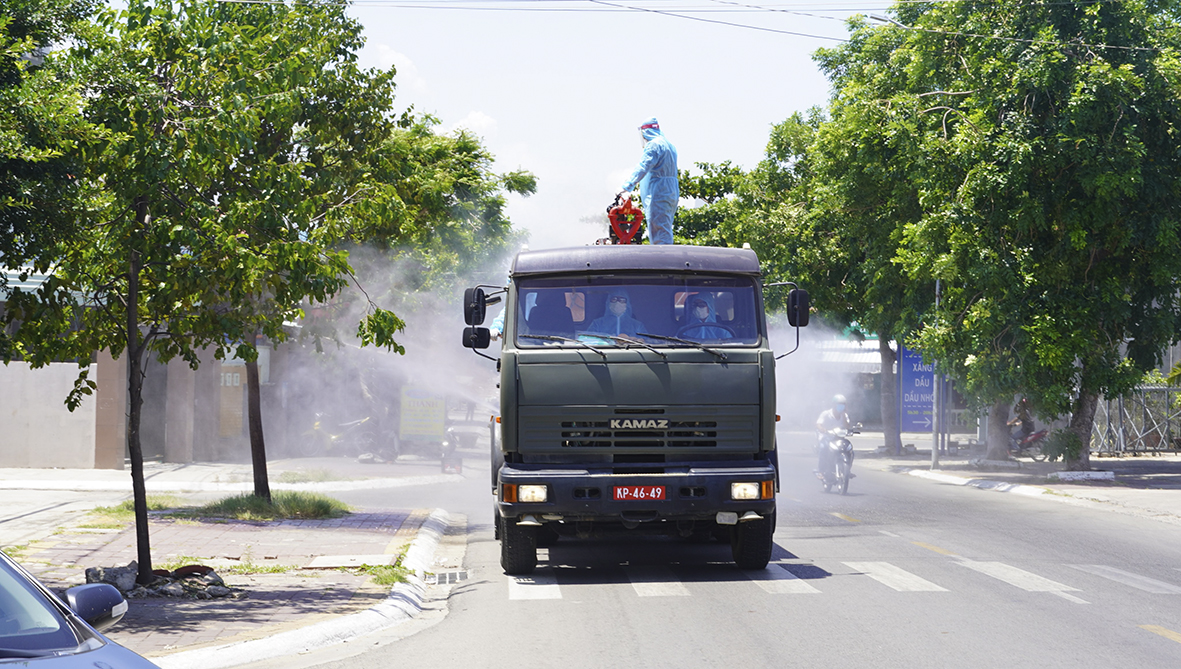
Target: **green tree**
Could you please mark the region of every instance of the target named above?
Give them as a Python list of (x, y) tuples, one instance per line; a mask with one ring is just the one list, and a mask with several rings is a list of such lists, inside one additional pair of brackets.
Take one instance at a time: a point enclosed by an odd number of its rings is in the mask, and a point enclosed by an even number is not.
[[(210, 3), (187, 1), (132, 2), (125, 11), (105, 10), (98, 19), (99, 31), (75, 49), (76, 77), (88, 85), (87, 119), (111, 130), (112, 137), (88, 166), (87, 176), (110, 193), (101, 222), (83, 228), (56, 248), (55, 273), (37, 295), (17, 295), (8, 319), (20, 321), (20, 353), (36, 366), (54, 359), (79, 358), (83, 370), (67, 403), (73, 408), (95, 386), (86, 376), (91, 354), (104, 348), (127, 360), (129, 385), (128, 439), (136, 510), (140, 583), (152, 578), (139, 431), (145, 356), (180, 357), (196, 367), (200, 350), (211, 346), (219, 359), (232, 353), (253, 362), (255, 335), (284, 340), (283, 321), (298, 319), (305, 304), (326, 301), (346, 287), (352, 271), (344, 244), (411, 225), (392, 185), (374, 178), (380, 150), (394, 132), (392, 74), (360, 70), (355, 55), (362, 42), (360, 24), (346, 16), (346, 5)], [(361, 342), (401, 349), (394, 337), (404, 324), (393, 312), (369, 304), (356, 333)]]
[[(72, 234), (78, 222), (88, 216), (97, 196), (92, 184), (80, 178), (85, 151), (103, 138), (104, 130), (79, 114), (84, 102), (78, 85), (63, 75), (60, 54), (49, 51), (49, 47), (77, 36), (94, 4), (91, 0), (8, 0), (0, 17), (0, 269), (44, 273), (52, 259), (52, 251), (57, 241)], [(7, 361), (11, 355), (5, 331), (0, 330), (0, 358)], [(6, 275), (0, 272), (0, 295), (4, 295)]]
[(1056, 441), (1070, 468), (1087, 468), (1090, 433), (1098, 396), (1125, 393), (1146, 370), (1158, 365), (1162, 349), (1177, 338), (1180, 317), (1177, 195), (1181, 184), (1179, 77), (1177, 4), (1170, 2), (1032, 4), (1004, 0), (989, 4), (898, 5), (896, 15), (905, 27), (858, 28), (859, 40), (872, 41), (868, 34), (889, 32), (899, 45), (886, 56), (906, 78), (898, 86), (911, 94), (918, 157), (925, 163), (917, 183), (924, 216), (906, 228), (899, 256), (911, 277), (939, 277), (946, 285), (941, 313), (930, 315), (919, 337), (920, 346), (958, 379), (963, 390), (989, 402), (1007, 401), (1016, 392), (1026, 393), (1044, 416), (1071, 412), (1070, 429)]

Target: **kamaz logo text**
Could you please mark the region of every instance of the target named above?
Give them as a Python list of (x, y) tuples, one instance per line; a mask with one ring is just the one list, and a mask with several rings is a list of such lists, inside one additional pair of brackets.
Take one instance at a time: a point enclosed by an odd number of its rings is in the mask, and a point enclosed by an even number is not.
[(631, 420), (617, 420), (610, 420), (610, 427), (613, 429), (668, 429), (668, 420), (663, 419), (659, 420), (652, 419), (646, 420), (641, 419)]

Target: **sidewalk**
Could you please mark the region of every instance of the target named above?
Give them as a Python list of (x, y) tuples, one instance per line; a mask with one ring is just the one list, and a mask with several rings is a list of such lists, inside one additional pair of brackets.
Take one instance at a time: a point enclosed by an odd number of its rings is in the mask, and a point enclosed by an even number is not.
[(899, 456), (879, 453), (877, 448), (885, 442), (881, 433), (867, 433), (853, 437), (857, 464), (869, 468), (904, 474), (945, 484), (965, 486), (1001, 493), (1019, 494), (1177, 523), (1181, 523), (1181, 455), (1174, 453), (1101, 458), (1093, 455), (1090, 460), (1092, 470), (1111, 473), (1108, 480), (1058, 481), (1057, 475), (1069, 476), (1061, 462), (1034, 462), (1027, 458), (1002, 462), (982, 461), (983, 452), (960, 449), (955, 453), (940, 455), (938, 469), (931, 469), (930, 435), (904, 435), (903, 443), (913, 443), (918, 449), (914, 454)]
[[(375, 585), (366, 571), (336, 566), (390, 563), (399, 555), (422, 543), (419, 531), (431, 515), (429, 508), (377, 513), (356, 512), (339, 519), (315, 520), (255, 521), (174, 519), (155, 513), (149, 523), (154, 567), (198, 563), (213, 567), (231, 589), (241, 589), (241, 596), (213, 599), (155, 597), (130, 599), (128, 614), (106, 634), (115, 641), (167, 667), (169, 654), (259, 639), (387, 606), (392, 587)], [(15, 547), (4, 540), (23, 519), (0, 522), (0, 546), (53, 589), (60, 591), (85, 583), (85, 568), (125, 566), (137, 557), (134, 524), (121, 529), (79, 528), (86, 515), (76, 512), (56, 532)], [(268, 468), (272, 490), (295, 489), (330, 493), (335, 490), (416, 485), (463, 480), (459, 474), (441, 474), (438, 460), (404, 458), (395, 464), (365, 465), (342, 457), (272, 462)], [(202, 499), (219, 498), (252, 490), (250, 465), (227, 464), (149, 464), (144, 468), (149, 493), (195, 494)], [(0, 489), (27, 491), (34, 503), (49, 502), (64, 491), (124, 491), (130, 499), (129, 471), (0, 469)], [(419, 570), (431, 566), (432, 543), (426, 556), (417, 556)], [(278, 481), (310, 478), (327, 480), (283, 484)], [(390, 624), (389, 611), (382, 611), (381, 624)], [(210, 666), (206, 658), (196, 664)]]

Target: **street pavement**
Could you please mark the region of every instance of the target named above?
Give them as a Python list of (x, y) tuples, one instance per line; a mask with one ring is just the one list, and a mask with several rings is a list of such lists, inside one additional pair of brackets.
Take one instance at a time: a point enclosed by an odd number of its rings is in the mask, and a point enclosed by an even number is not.
[[(422, 606), (428, 573), (463, 565), (439, 560), (435, 552), (443, 535), (464, 535), (464, 519), (440, 510), (364, 508), (338, 520), (264, 522), (178, 520), (155, 514), (151, 522), (152, 559), (156, 564), (198, 561), (218, 569), (229, 586), (245, 591), (245, 598), (204, 600), (156, 598), (132, 600), (128, 615), (108, 636), (169, 669), (229, 667), (345, 641), (360, 634), (397, 625), (417, 615)], [(1091, 460), (1094, 468), (1113, 472), (1110, 480), (1070, 482), (1050, 479), (1062, 464), (1042, 462), (994, 463), (980, 461), (980, 453), (965, 450), (941, 456), (939, 470), (930, 469), (929, 436), (904, 435), (904, 442), (918, 444), (917, 453), (901, 456), (883, 454), (881, 434), (867, 433), (854, 437), (857, 457), (854, 469), (870, 468), (904, 475), (916, 485), (964, 486), (964, 494), (1018, 494), (1110, 512), (1181, 523), (1181, 457), (1175, 454)], [(85, 528), (87, 508), (129, 498), (130, 476), (127, 471), (0, 469), (0, 500), (10, 501), (0, 513), (0, 545), (53, 588), (62, 589), (83, 583), (85, 567), (127, 565), (136, 555), (134, 529)], [(441, 473), (438, 462), (406, 457), (397, 463), (363, 464), (340, 457), (270, 462), (271, 488), (339, 492), (427, 486), (488, 475), (485, 455), (477, 451), (464, 452), (466, 473)], [(250, 466), (238, 464), (147, 465), (149, 494), (172, 493), (187, 502), (204, 501), (251, 490)], [(370, 561), (403, 552), (415, 575), (392, 590), (374, 585), (364, 571), (332, 568), (307, 569), (316, 559), (345, 564), (367, 555)], [(780, 443), (800, 454), (807, 448), (808, 439), (780, 439)]]

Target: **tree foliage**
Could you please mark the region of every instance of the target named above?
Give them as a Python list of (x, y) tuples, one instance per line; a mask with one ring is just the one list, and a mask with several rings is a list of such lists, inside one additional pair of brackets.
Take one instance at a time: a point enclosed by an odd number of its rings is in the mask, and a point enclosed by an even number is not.
[[(105, 349), (129, 362), (128, 442), (136, 502), (141, 581), (150, 577), (139, 429), (144, 360), (149, 354), (164, 362), (177, 356), (197, 367), (202, 349), (211, 348), (219, 359), (234, 354), (252, 364), (258, 335), (280, 343), (292, 334), (285, 324), (300, 318), (308, 305), (330, 302), (355, 280), (349, 250), (372, 241), (445, 251), (463, 245), (489, 250), (509, 234), (501, 189), (530, 193), (534, 185), (530, 174), (490, 175), (490, 157), (472, 136), (435, 137), (428, 119), (393, 112), (394, 73), (360, 69), (355, 55), (362, 44), (361, 27), (341, 4), (252, 4), (141, 0), (99, 13), (92, 30), (70, 52), (73, 77), (85, 94), (85, 119), (108, 133), (78, 174), (106, 197), (95, 217), (53, 245), (54, 272), (38, 292), (14, 294), (5, 316), (17, 329), (18, 353), (35, 366), (62, 359), (79, 359), (82, 372), (68, 403), (72, 408), (95, 388), (86, 373), (93, 353)], [(369, 298), (355, 320), (359, 342), (403, 351), (396, 337), (405, 324), (393, 311)], [(266, 475), (260, 437), (255, 464)], [(459, 262), (473, 259), (478, 253), (454, 253)]]

